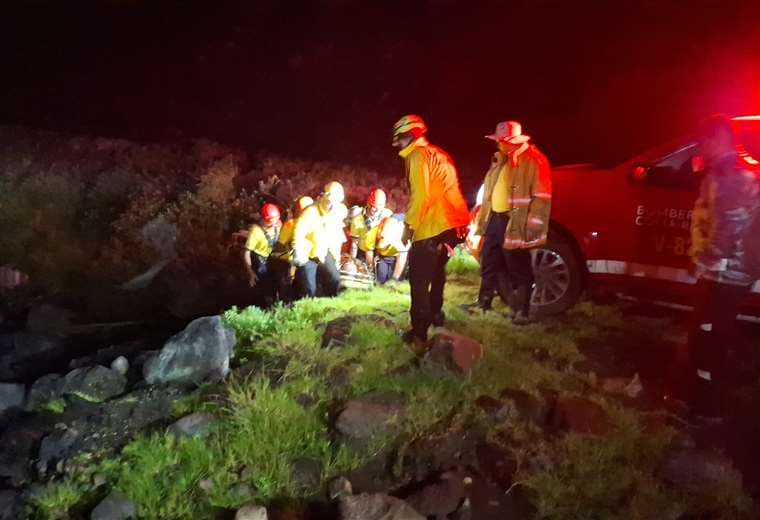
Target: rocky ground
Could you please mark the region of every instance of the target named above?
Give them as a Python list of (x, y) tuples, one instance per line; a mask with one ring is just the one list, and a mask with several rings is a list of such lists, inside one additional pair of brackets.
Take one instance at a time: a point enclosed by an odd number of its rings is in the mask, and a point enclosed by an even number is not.
[[(455, 266), (447, 292), (447, 327), (437, 330), (428, 353), (421, 358), (406, 350), (398, 336), (407, 324), (408, 285), (366, 292), (351, 291), (334, 300), (314, 300), (267, 312), (253, 308), (195, 320), (175, 335), (155, 331), (141, 339), (106, 343), (62, 364), (62, 349), (71, 344), (72, 317), (56, 306), (36, 306), (22, 327), (0, 335), (0, 428), (0, 518), (113, 519), (140, 518), (181, 518), (398, 520), (421, 519), (755, 518), (759, 511), (752, 497), (760, 496), (760, 476), (755, 464), (760, 427), (754, 417), (760, 395), (758, 353), (733, 353), (742, 360), (737, 389), (724, 424), (694, 424), (675, 390), (687, 369), (682, 317), (628, 304), (598, 305), (584, 302), (564, 316), (546, 318), (524, 329), (511, 326), (504, 310), (471, 317), (457, 306), (473, 299), (477, 279)], [(756, 338), (757, 330), (748, 327), (747, 338)]]

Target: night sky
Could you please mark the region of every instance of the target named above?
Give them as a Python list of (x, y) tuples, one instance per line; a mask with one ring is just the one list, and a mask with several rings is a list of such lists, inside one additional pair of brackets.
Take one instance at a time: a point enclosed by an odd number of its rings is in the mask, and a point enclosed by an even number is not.
[(760, 1), (679, 1), (515, 2), (438, 0), (418, 1), (207, 1), (113, 0), (109, 1), (41, 0), (3, 4), (0, 20), (0, 123), (166, 143), (202, 136), (225, 143), (301, 157), (358, 162), (392, 172), (401, 167), (389, 145), (391, 124), (403, 113), (417, 112), (429, 122), (431, 140), (449, 150), (466, 179), (482, 176), (493, 148), (483, 138), (501, 119), (516, 118), (555, 164), (590, 160), (615, 161), (688, 131), (701, 117), (719, 111), (735, 114), (760, 113)]

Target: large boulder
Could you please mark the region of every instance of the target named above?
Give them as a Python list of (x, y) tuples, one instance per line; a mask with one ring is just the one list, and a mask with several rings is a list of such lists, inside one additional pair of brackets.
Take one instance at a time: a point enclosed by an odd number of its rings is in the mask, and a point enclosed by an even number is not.
[(198, 318), (193, 321), (181, 332), (168, 340), (158, 355), (148, 360), (143, 367), (144, 378), (150, 384), (166, 383), (189, 384), (198, 384), (206, 380), (221, 380), (229, 373), (230, 358), (234, 355), (235, 333), (224, 324), (220, 316)]
[(423, 366), (427, 369), (436, 372), (442, 372), (466, 375), (470, 373), (481, 360), (484, 353), (482, 345), (475, 340), (455, 333), (446, 332), (437, 334), (430, 339), (430, 347), (423, 359)]
[(425, 520), (425, 517), (416, 512), (413, 508), (400, 499), (383, 494), (370, 494), (365, 493), (358, 495), (342, 496), (339, 501), (340, 520)]
[(26, 393), (26, 388), (23, 384), (4, 383), (0, 383), (0, 413), (12, 408), (21, 408), (23, 405)]
[(339, 414), (335, 423), (336, 430), (344, 440), (356, 446), (360, 446), (370, 440), (377, 435), (391, 434), (399, 429), (399, 421), (406, 412), (405, 400), (402, 394), (390, 392), (374, 392), (347, 402)]
[(15, 520), (21, 516), (20, 513), (21, 513), (18, 501), (18, 492), (10, 490), (0, 490), (0, 520)]
[(124, 393), (127, 383), (125, 376), (111, 369), (98, 365), (93, 367), (74, 369), (65, 376), (62, 389), (63, 393), (73, 395), (90, 402), (102, 402)]
[(116, 490), (114, 490), (95, 507), (90, 516), (90, 520), (129, 520), (137, 517), (136, 505), (124, 494)]

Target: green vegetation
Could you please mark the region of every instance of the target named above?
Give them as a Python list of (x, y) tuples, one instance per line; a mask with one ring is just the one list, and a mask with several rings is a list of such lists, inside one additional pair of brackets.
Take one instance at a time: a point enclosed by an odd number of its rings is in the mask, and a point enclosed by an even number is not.
[[(675, 432), (669, 429), (643, 433), (639, 413), (602, 394), (592, 392), (592, 398), (606, 409), (615, 427), (611, 434), (598, 438), (571, 434), (542, 438), (529, 426), (507, 422), (495, 424), (479, 412), (474, 400), (483, 395), (497, 396), (505, 386), (537, 394), (539, 387), (573, 393), (569, 380), (592, 386), (586, 374), (575, 373), (571, 364), (581, 358), (577, 342), (593, 338), (600, 341), (614, 333), (626, 333), (627, 324), (618, 308), (582, 303), (565, 315), (522, 328), (513, 327), (500, 313), (469, 316), (457, 305), (474, 300), (478, 282), (465, 256), (457, 256), (450, 271), (446, 310), (450, 328), (483, 342), (486, 357), (468, 378), (435, 376), (413, 364), (414, 356), (402, 344), (398, 334), (408, 323), (408, 285), (377, 289), (372, 292), (348, 291), (336, 299), (313, 299), (265, 312), (255, 308), (229, 310), (224, 317), (238, 335), (238, 362), (252, 368), (233, 375), (226, 385), (207, 385), (175, 406), (177, 415), (202, 409), (219, 415), (219, 429), (204, 439), (176, 439), (158, 432), (131, 442), (117, 460), (106, 460), (90, 471), (106, 475), (110, 486), (120, 489), (135, 501), (141, 518), (211, 518), (217, 508), (234, 508), (252, 499), (265, 503), (286, 498), (307, 496), (317, 490), (303, 487), (294, 474), (293, 463), (306, 458), (321, 469), (320, 482), (358, 467), (396, 439), (378, 437), (368, 450), (360, 453), (331, 441), (327, 417), (334, 403), (377, 390), (391, 390), (405, 395), (409, 408), (398, 427), (407, 441), (454, 423), (484, 429), (487, 436), (513, 450), (521, 464), (516, 479), (531, 491), (541, 519), (637, 518), (676, 518), (680, 513), (699, 515), (708, 510), (715, 518), (749, 518), (749, 501), (740, 488), (711, 491), (712, 497), (687, 495), (663, 484), (656, 471)], [(77, 480), (55, 485), (35, 501), (40, 517), (74, 504), (84, 488)], [(350, 333), (344, 346), (321, 348), (326, 323), (347, 316)], [(536, 362), (535, 349), (542, 349), (550, 362)], [(504, 439), (518, 440), (518, 449)]]
[(31, 502), (35, 509), (34, 518), (38, 518), (42, 520), (64, 520), (69, 518), (68, 513), (70, 509), (82, 501), (85, 490), (82, 486), (72, 481), (67, 480), (62, 482), (54, 482), (47, 485), (32, 497)]

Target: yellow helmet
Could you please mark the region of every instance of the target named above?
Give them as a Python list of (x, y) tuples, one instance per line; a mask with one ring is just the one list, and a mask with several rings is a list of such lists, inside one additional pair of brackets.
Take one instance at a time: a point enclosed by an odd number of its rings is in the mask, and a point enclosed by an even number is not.
[(297, 210), (299, 214), (308, 207), (315, 203), (312, 197), (306, 196), (302, 196), (297, 199), (296, 204)]
[(345, 196), (344, 189), (341, 183), (336, 181), (330, 181), (324, 188), (323, 192), (330, 196), (331, 200), (335, 203), (343, 202)]
[(394, 139), (403, 134), (417, 129), (420, 134), (423, 134), (427, 132), (427, 126), (420, 116), (411, 114), (409, 115), (405, 115), (396, 122), (393, 127), (393, 137)]

